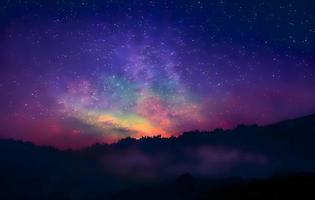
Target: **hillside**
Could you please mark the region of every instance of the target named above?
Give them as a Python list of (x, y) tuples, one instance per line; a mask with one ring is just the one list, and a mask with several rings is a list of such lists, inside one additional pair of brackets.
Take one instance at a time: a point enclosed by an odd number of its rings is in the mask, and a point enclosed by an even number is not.
[[(135, 192), (140, 190), (143, 198), (161, 191), (165, 194), (176, 195), (182, 194), (182, 187), (189, 191), (194, 190), (185, 198), (194, 200), (198, 196), (206, 198), (210, 188), (219, 185), (225, 189), (236, 181), (243, 189), (245, 180), (253, 180), (253, 178), (265, 179), (277, 174), (285, 175), (310, 173), (315, 172), (315, 159), (313, 155), (315, 151), (315, 114), (305, 117), (289, 120), (266, 126), (260, 127), (255, 125), (249, 126), (242, 125), (233, 130), (217, 130), (210, 132), (193, 131), (184, 133), (177, 138), (164, 138), (158, 137), (137, 139), (127, 138), (113, 144), (96, 144), (90, 147), (76, 151), (62, 151), (49, 147), (40, 147), (27, 142), (8, 140), (0, 140), (0, 199), (47, 199), (94, 199), (105, 198), (128, 199), (129, 195), (141, 198), (139, 193)], [(302, 182), (306, 184), (314, 182), (311, 176), (302, 176)], [(272, 180), (261, 187), (274, 187)], [(256, 190), (261, 190), (257, 184), (253, 183)]]

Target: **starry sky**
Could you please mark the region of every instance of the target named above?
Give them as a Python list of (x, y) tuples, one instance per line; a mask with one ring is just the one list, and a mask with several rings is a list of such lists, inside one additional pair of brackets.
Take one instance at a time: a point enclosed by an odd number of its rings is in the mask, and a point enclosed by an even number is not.
[(315, 2), (310, 0), (265, 1), (261, 0), (231, 0), (197, 1), (173, 0), (166, 1), (116, 0), (109, 1), (97, 0), (63, 0), (51, 1), (29, 0), (5, 0), (0, 2), (0, 111), (0, 138), (9, 138), (20, 139), (43, 145), (52, 145), (59, 148), (79, 148), (98, 142), (110, 143), (129, 136), (137, 138), (145, 136), (161, 135), (166, 137), (178, 135), (185, 131), (194, 130), (212, 130), (216, 128), (232, 128), (241, 123), (262, 125), (314, 113), (315, 105)]

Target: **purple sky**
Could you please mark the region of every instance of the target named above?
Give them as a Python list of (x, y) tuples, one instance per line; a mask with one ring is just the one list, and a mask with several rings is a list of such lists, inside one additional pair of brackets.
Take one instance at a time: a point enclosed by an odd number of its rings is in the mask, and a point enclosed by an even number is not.
[(12, 1), (4, 3), (0, 24), (0, 93), (0, 138), (22, 139), (39, 144), (78, 148), (97, 142), (112, 142), (128, 136), (135, 137), (158, 135), (166, 136), (177, 135), (184, 131), (197, 129), (210, 130), (217, 128), (231, 128), (240, 123), (265, 124), (314, 113), (315, 109), (315, 48), (314, 5), (308, 1), (289, 1), (284, 4), (277, 2), (252, 1), (248, 2), (236, 1), (148, 1), (148, 3), (141, 1), (60, 1), (46, 2), (26, 0), (22, 2)]

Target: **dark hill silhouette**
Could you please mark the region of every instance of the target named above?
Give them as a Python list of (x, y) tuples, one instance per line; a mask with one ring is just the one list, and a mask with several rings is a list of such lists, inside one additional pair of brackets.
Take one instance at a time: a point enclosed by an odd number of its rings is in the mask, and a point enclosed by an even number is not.
[[(261, 127), (256, 125), (241, 125), (232, 130), (196, 131), (186, 132), (176, 138), (146, 137), (138, 140), (131, 138), (125, 138), (114, 144), (96, 144), (90, 147), (75, 151), (70, 150), (62, 151), (49, 147), (40, 147), (27, 142), (11, 140), (0, 140), (0, 199), (149, 199), (219, 199), (239, 196), (246, 200), (251, 197), (260, 198), (267, 198), (288, 197), (285, 195), (296, 195), (300, 192), (311, 195), (314, 188), (315, 177), (313, 173), (315, 169), (315, 114), (305, 117), (281, 122), (271, 125)], [(280, 175), (274, 177), (275, 173)]]

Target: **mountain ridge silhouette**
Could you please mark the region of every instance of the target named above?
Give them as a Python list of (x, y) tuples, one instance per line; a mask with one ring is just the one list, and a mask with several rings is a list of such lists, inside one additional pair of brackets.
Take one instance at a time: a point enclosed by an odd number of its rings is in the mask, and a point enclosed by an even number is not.
[[(0, 199), (7, 199), (142, 199), (147, 199), (148, 195), (155, 199), (199, 199), (199, 194), (206, 199), (209, 193), (219, 195), (225, 191), (230, 191), (230, 185), (236, 183), (235, 188), (239, 188), (240, 193), (248, 195), (245, 189), (249, 180), (262, 180), (267, 179), (267, 183), (263, 182), (261, 189), (255, 181), (251, 187), (260, 192), (266, 188), (273, 188), (278, 179), (270, 178), (277, 174), (282, 175), (284, 184), (291, 174), (307, 174), (301, 178), (302, 182), (309, 186), (309, 179), (313, 181), (315, 169), (315, 159), (313, 155), (315, 151), (315, 114), (299, 118), (285, 121), (265, 126), (249, 125), (240, 125), (232, 130), (217, 129), (211, 132), (203, 131), (192, 131), (183, 133), (180, 137), (163, 138), (159, 136), (138, 139), (128, 138), (123, 139), (113, 144), (97, 144), (78, 150), (59, 150), (52, 147), (37, 146), (29, 142), (18, 141), (10, 139), (0, 139)], [(217, 191), (213, 191), (219, 184), (221, 189)], [(286, 182), (291, 182), (292, 178)]]

